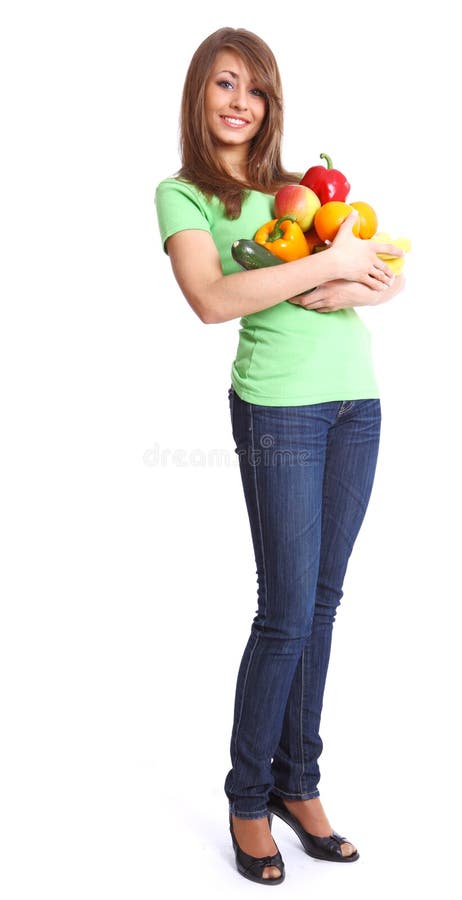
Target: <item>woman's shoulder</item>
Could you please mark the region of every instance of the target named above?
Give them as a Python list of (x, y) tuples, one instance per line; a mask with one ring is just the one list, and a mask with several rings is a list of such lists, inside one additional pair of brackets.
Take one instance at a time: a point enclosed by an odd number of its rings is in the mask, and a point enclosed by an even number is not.
[(197, 187), (193, 184), (177, 175), (164, 177), (157, 185), (155, 191), (156, 197), (160, 194), (182, 194), (188, 196), (197, 197), (200, 193)]
[(171, 220), (198, 223), (196, 227), (211, 227), (219, 214), (218, 207), (218, 198), (205, 196), (195, 184), (178, 176), (172, 176), (164, 179), (157, 185), (155, 196), (155, 203), (159, 217)]
[(155, 193), (155, 205), (164, 249), (166, 249), (166, 239), (178, 231), (189, 229), (196, 229), (210, 231), (214, 220), (213, 210), (195, 185), (177, 176), (170, 176), (161, 180), (157, 185)]
[(156, 189), (164, 185), (171, 185), (182, 184), (182, 179), (176, 174), (172, 174), (174, 175), (169, 175), (160, 180), (157, 185)]
[(155, 205), (158, 207), (178, 208), (187, 209), (192, 206), (199, 210), (207, 218), (209, 218), (214, 208), (214, 198), (207, 198), (200, 190), (197, 186), (181, 177), (174, 175), (165, 178), (158, 183), (155, 192)]

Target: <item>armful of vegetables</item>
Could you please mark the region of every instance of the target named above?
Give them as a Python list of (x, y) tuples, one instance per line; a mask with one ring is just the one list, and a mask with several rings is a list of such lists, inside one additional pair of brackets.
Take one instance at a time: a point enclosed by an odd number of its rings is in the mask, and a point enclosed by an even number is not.
[(285, 215), (277, 219), (272, 220), (259, 228), (254, 236), (254, 240), (242, 239), (236, 241), (232, 244), (231, 251), (234, 260), (245, 269), (257, 269), (282, 264), (308, 256), (309, 250), (303, 231), (296, 221), (294, 216)]
[[(231, 249), (234, 260), (244, 269), (255, 269), (272, 266), (302, 258), (325, 249), (332, 243), (341, 225), (355, 208), (358, 214), (352, 232), (360, 239), (394, 244), (406, 253), (411, 250), (411, 242), (406, 238), (392, 239), (390, 235), (383, 232), (377, 232), (378, 220), (374, 209), (366, 202), (345, 203), (351, 186), (342, 173), (333, 169), (331, 159), (323, 153), (321, 158), (327, 161), (327, 169), (322, 166), (311, 167), (299, 183), (284, 186), (275, 194), (274, 211), (278, 217), (266, 223), (258, 229), (252, 240), (243, 238), (234, 242)], [(401, 274), (406, 256), (395, 257), (379, 253), (379, 257), (384, 260), (395, 275)], [(303, 292), (308, 293), (316, 288)]]

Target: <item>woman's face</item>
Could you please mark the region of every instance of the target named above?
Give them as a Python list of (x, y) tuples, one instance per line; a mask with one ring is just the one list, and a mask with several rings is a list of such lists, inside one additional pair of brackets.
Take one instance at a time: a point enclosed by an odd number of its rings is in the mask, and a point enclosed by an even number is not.
[(205, 94), (205, 111), (207, 124), (216, 143), (229, 148), (235, 146), (244, 147), (249, 144), (261, 128), (266, 112), (266, 99), (258, 83), (251, 78), (245, 65), (237, 54), (229, 50), (223, 50), (218, 53), (207, 82)]

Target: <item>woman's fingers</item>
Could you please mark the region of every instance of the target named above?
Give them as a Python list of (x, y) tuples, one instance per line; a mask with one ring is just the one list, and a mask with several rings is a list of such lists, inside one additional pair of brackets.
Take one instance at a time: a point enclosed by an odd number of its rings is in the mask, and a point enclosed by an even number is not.
[(319, 288), (314, 288), (307, 292), (302, 294), (300, 294), (293, 298), (289, 298), (289, 302), (290, 302), (296, 305), (299, 305), (306, 309), (315, 309), (322, 302), (319, 298), (319, 294), (314, 293), (319, 291)]
[(339, 227), (334, 239), (330, 245), (331, 246), (338, 246), (343, 245), (344, 241), (354, 237), (352, 229), (356, 221), (358, 214), (357, 210), (353, 210), (347, 217)]
[(400, 257), (404, 256), (404, 250), (390, 243), (385, 243), (375, 242), (372, 238), (371, 242), (373, 243), (374, 249), (376, 253), (386, 254), (391, 257)]
[(394, 274), (387, 266), (383, 267), (380, 265), (374, 265), (372, 269), (370, 274), (377, 279), (387, 285), (391, 284), (394, 279)]
[(358, 212), (354, 209), (347, 217), (341, 225), (337, 233), (350, 233), (352, 228), (355, 223), (358, 216)]
[(371, 287), (375, 290), (382, 290), (386, 289), (392, 285), (394, 281), (394, 273), (386, 274), (382, 269), (374, 268), (368, 277), (367, 285)]
[(371, 273), (374, 277), (388, 285), (393, 283), (394, 277), (394, 273), (386, 262), (376, 255), (373, 262), (373, 267)]

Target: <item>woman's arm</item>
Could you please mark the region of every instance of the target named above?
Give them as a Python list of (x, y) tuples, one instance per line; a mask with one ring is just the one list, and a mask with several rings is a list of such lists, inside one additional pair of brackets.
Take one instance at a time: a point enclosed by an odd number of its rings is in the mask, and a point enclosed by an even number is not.
[(326, 282), (343, 279), (359, 282), (378, 292), (386, 288), (393, 276), (388, 266), (376, 255), (380, 252), (401, 255), (402, 251), (390, 244), (379, 244), (354, 238), (351, 228), (354, 216), (350, 216), (341, 227), (331, 247), (320, 253), (276, 267), (223, 275), (219, 255), (211, 235), (207, 232), (194, 229), (177, 232), (167, 239), (167, 247), (175, 277), (184, 295), (200, 319), (207, 324), (224, 322), (260, 311)]
[(403, 274), (395, 277), (393, 282), (383, 290), (377, 291), (363, 284), (341, 279), (328, 282), (318, 287), (308, 294), (303, 294), (299, 297), (290, 298), (289, 302), (302, 306), (306, 309), (322, 313), (331, 312), (350, 307), (371, 306), (379, 305), (390, 300), (405, 288), (405, 279)]

